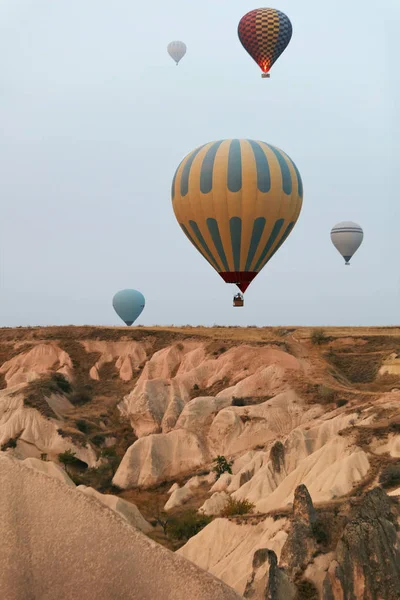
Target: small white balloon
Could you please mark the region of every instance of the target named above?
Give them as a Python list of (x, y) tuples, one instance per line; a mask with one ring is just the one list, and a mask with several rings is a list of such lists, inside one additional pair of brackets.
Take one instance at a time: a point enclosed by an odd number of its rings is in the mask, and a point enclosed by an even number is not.
[(169, 42), (167, 49), (167, 50), (169, 54), (173, 59), (176, 63), (177, 66), (178, 64), (185, 54), (187, 49), (185, 44), (183, 42), (179, 41), (174, 41), (170, 43)]
[(345, 264), (348, 265), (350, 260), (360, 246), (363, 240), (363, 230), (359, 225), (353, 222), (340, 222), (331, 229), (331, 239), (333, 244), (345, 260)]

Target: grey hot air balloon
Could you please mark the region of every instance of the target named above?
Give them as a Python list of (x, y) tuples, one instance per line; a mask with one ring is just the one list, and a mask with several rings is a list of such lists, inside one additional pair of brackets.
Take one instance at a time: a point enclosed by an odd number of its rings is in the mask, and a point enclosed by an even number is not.
[(167, 50), (169, 54), (173, 59), (176, 63), (177, 66), (178, 64), (185, 54), (187, 49), (185, 44), (183, 42), (179, 41), (173, 41), (168, 44)]
[(132, 289), (125, 289), (117, 292), (113, 298), (113, 307), (120, 318), (129, 326), (137, 319), (144, 309), (145, 303), (145, 298), (139, 291)]
[(363, 240), (363, 230), (357, 223), (345, 221), (347, 222), (340, 222), (333, 227), (331, 231), (331, 239), (333, 244), (345, 260), (346, 265), (350, 264), (350, 260), (361, 244)]

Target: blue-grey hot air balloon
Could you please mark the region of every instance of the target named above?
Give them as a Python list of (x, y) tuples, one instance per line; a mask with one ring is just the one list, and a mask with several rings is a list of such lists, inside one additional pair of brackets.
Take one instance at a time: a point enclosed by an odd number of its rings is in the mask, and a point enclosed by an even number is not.
[(113, 305), (114, 309), (120, 318), (129, 326), (137, 319), (144, 309), (145, 303), (145, 298), (139, 291), (132, 289), (125, 289), (117, 292), (113, 298)]
[(345, 221), (347, 222), (341, 222), (334, 226), (331, 231), (331, 239), (333, 244), (345, 260), (346, 265), (350, 264), (350, 260), (361, 244), (363, 240), (363, 230), (359, 225), (353, 222)]

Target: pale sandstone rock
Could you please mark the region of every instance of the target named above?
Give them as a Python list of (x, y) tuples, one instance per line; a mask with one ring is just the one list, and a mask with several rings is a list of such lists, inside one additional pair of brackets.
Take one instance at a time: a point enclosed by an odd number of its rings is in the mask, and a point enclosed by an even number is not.
[(179, 475), (191, 472), (207, 462), (207, 456), (197, 436), (189, 431), (177, 430), (167, 434), (153, 435), (141, 438), (129, 447), (114, 476), (113, 483), (123, 489), (138, 486), (148, 487), (164, 480), (172, 479)]
[[(286, 370), (298, 370), (301, 366), (294, 357), (281, 351), (268, 348), (257, 348), (245, 345), (232, 348), (217, 358), (206, 356), (205, 344), (200, 345), (196, 342), (184, 342), (163, 349), (155, 353), (147, 363), (134, 389), (119, 405), (122, 414), (130, 418), (133, 427), (137, 436), (141, 437), (154, 433), (170, 431), (176, 424), (185, 404), (189, 403), (194, 388), (205, 389), (221, 381), (228, 381), (235, 385), (245, 376), (247, 382), (237, 392), (258, 396), (269, 394), (271, 390), (278, 391), (287, 386), (285, 379)], [(217, 397), (225, 397), (225, 402), (232, 398), (234, 388), (222, 393)], [(214, 401), (215, 409), (219, 410), (218, 402)]]
[(274, 521), (271, 517), (256, 525), (244, 524), (238, 525), (226, 519), (219, 518), (214, 520), (194, 537), (189, 540), (177, 553), (189, 559), (199, 566), (215, 575), (232, 587), (240, 594), (244, 593), (248, 579), (252, 571), (253, 557), (256, 550), (262, 548), (268, 548), (274, 551), (279, 559), (281, 550), (287, 538), (284, 528), (286, 521), (282, 519)]
[(16, 456), (21, 459), (30, 457), (40, 458), (41, 454), (47, 454), (49, 460), (56, 461), (59, 454), (71, 449), (75, 452), (77, 457), (91, 467), (95, 467), (98, 463), (95, 452), (92, 448), (77, 446), (70, 440), (61, 436), (56, 430), (62, 426), (62, 422), (56, 419), (50, 420), (42, 415), (35, 409), (24, 406), (24, 397), (22, 392), (16, 395), (12, 395), (6, 390), (0, 390), (0, 445), (4, 444), (10, 440), (19, 436), (17, 443)]
[(131, 525), (145, 533), (149, 533), (152, 529), (152, 527), (144, 518), (136, 505), (116, 496), (109, 494), (101, 494), (94, 489), (80, 484), (76, 489), (88, 496), (95, 498), (103, 504), (107, 506)]
[(54, 477), (69, 486), (75, 488), (75, 485), (68, 475), (65, 470), (53, 462), (48, 461), (44, 461), (36, 458), (27, 458), (22, 461), (22, 464), (25, 466), (34, 469), (52, 477)]
[(119, 373), (120, 378), (125, 381), (130, 381), (133, 377), (138, 368), (144, 365), (147, 359), (148, 344), (134, 341), (125, 342), (120, 341), (85, 340), (82, 344), (87, 353), (100, 353), (100, 357), (90, 370), (90, 377), (95, 380), (100, 380), (99, 372), (104, 365), (108, 363), (114, 362), (115, 366)]
[(204, 476), (195, 476), (189, 479), (181, 489), (176, 483), (170, 489), (169, 493), (171, 494), (169, 499), (165, 505), (163, 510), (168, 511), (173, 509), (184, 504), (191, 498), (192, 498), (198, 488), (204, 484), (208, 484), (210, 482), (210, 478), (209, 474)]
[[(268, 503), (268, 510), (284, 506), (292, 500), (286, 492), (290, 488), (293, 493), (295, 487), (302, 482), (301, 478), (304, 474), (305, 464), (313, 465), (317, 455), (310, 459), (309, 463), (302, 463), (305, 459), (323, 448), (322, 457), (315, 469), (324, 469), (323, 459), (328, 455), (328, 466), (337, 458), (340, 460), (353, 451), (344, 438), (337, 435), (339, 431), (348, 427), (352, 419), (357, 419), (355, 414), (337, 416), (326, 420), (317, 419), (314, 426), (306, 428), (302, 425), (292, 431), (287, 438), (283, 445), (283, 466), (277, 473), (271, 460), (269, 452), (260, 452), (255, 454), (253, 458), (233, 479), (228, 489), (238, 499), (248, 499), (256, 504), (258, 510), (264, 512), (267, 507), (263, 504), (258, 505), (263, 499)], [(340, 489), (348, 491), (354, 482), (359, 480), (359, 474), (350, 465), (341, 487), (332, 488), (331, 495), (341, 495)], [(341, 464), (338, 472), (333, 469), (331, 476), (337, 478), (343, 477), (340, 470), (345, 463)], [(361, 471), (364, 475), (369, 464), (363, 456)], [(328, 494), (332, 480), (324, 479), (325, 490)], [(316, 490), (313, 486), (312, 491), (321, 499), (321, 490)], [(302, 465), (293, 477), (288, 477), (298, 468), (300, 464)], [(331, 445), (327, 447), (335, 450), (326, 452), (327, 444)]]
[(226, 491), (231, 482), (232, 478), (232, 475), (228, 473), (223, 473), (217, 481), (215, 482), (210, 491), (213, 492), (219, 492)]
[[(151, 600), (158, 598), (170, 598), (176, 600), (232, 600), (241, 598), (234, 591), (180, 556), (165, 549), (148, 538), (100, 503), (54, 479), (7, 458), (0, 453), (0, 529), (2, 536), (0, 547), (0, 597), (9, 600), (34, 599), (47, 600), (66, 598), (73, 600)], [(29, 544), (20, 542), (29, 539)]]
[(371, 446), (376, 454), (380, 454), (389, 453), (390, 456), (394, 458), (400, 458), (400, 435), (389, 435), (387, 442), (383, 443), (377, 442), (373, 443)]
[(225, 455), (237, 454), (265, 444), (288, 434), (302, 423), (321, 412), (318, 408), (308, 408), (292, 390), (288, 390), (261, 404), (244, 407), (232, 407), (221, 410), (215, 418), (209, 432), (209, 444), (215, 453)]
[[(340, 438), (336, 438), (311, 455), (300, 462), (297, 468), (293, 471), (267, 496), (264, 489), (263, 496), (256, 499), (253, 493), (246, 496), (250, 500), (255, 502), (256, 508), (259, 512), (267, 512), (272, 509), (282, 507), (292, 503), (294, 491), (301, 483), (305, 483), (315, 503), (330, 500), (335, 497), (339, 497), (349, 492), (354, 484), (365, 476), (370, 467), (367, 455), (361, 450), (347, 447), (345, 442)], [(238, 490), (233, 496), (238, 497), (243, 495), (244, 490)]]
[(400, 375), (400, 357), (397, 353), (393, 353), (383, 361), (382, 365), (379, 370), (379, 375)]
[(39, 378), (44, 375), (55, 371), (64, 375), (69, 379), (72, 379), (73, 375), (72, 361), (67, 353), (53, 343), (39, 343), (27, 352), (20, 353), (0, 366), (0, 374), (4, 374), (7, 387), (12, 387), (19, 384), (29, 382)]
[(174, 492), (179, 489), (179, 485), (178, 483), (174, 483), (168, 491), (167, 493), (170, 494)]
[(231, 402), (230, 398), (199, 397), (190, 401), (183, 409), (176, 424), (176, 428), (181, 428), (195, 430), (205, 425), (208, 419), (215, 413), (217, 413), (222, 409), (230, 406)]
[(186, 502), (193, 496), (193, 492), (191, 488), (184, 486), (173, 491), (163, 509), (167, 512), (173, 509), (182, 505)]
[(216, 492), (200, 507), (199, 511), (207, 515), (219, 515), (225, 507), (229, 499), (229, 495), (223, 491), (221, 492)]

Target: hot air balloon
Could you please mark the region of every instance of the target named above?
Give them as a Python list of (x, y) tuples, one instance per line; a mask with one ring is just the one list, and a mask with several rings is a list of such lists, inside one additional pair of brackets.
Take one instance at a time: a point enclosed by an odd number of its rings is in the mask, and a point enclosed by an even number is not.
[(115, 294), (112, 301), (114, 309), (120, 318), (129, 326), (137, 319), (144, 309), (145, 303), (145, 298), (139, 291), (132, 289), (124, 289)]
[(167, 50), (169, 54), (173, 59), (176, 63), (177, 66), (178, 64), (185, 54), (187, 49), (185, 44), (183, 42), (179, 41), (174, 41), (170, 43), (169, 43), (167, 47)]
[(174, 213), (182, 230), (195, 247), (226, 282), (236, 284), (243, 293), (256, 276), (285, 241), (298, 219), (302, 204), (303, 188), (299, 171), (291, 159), (281, 150), (264, 142), (242, 139), (233, 139), (210, 142), (194, 150), (184, 158), (175, 173), (172, 185), (172, 200)]
[(288, 17), (282, 12), (278, 10), (270, 8), (259, 8), (251, 11), (244, 15), (240, 21), (238, 27), (238, 36), (242, 45), (259, 66), (263, 72), (261, 77), (270, 77), (269, 72), (272, 66), (287, 47), (292, 37), (292, 25)]
[(331, 239), (333, 244), (345, 260), (346, 265), (350, 264), (350, 260), (361, 244), (363, 240), (363, 230), (359, 225), (353, 222), (340, 222), (331, 229)]

